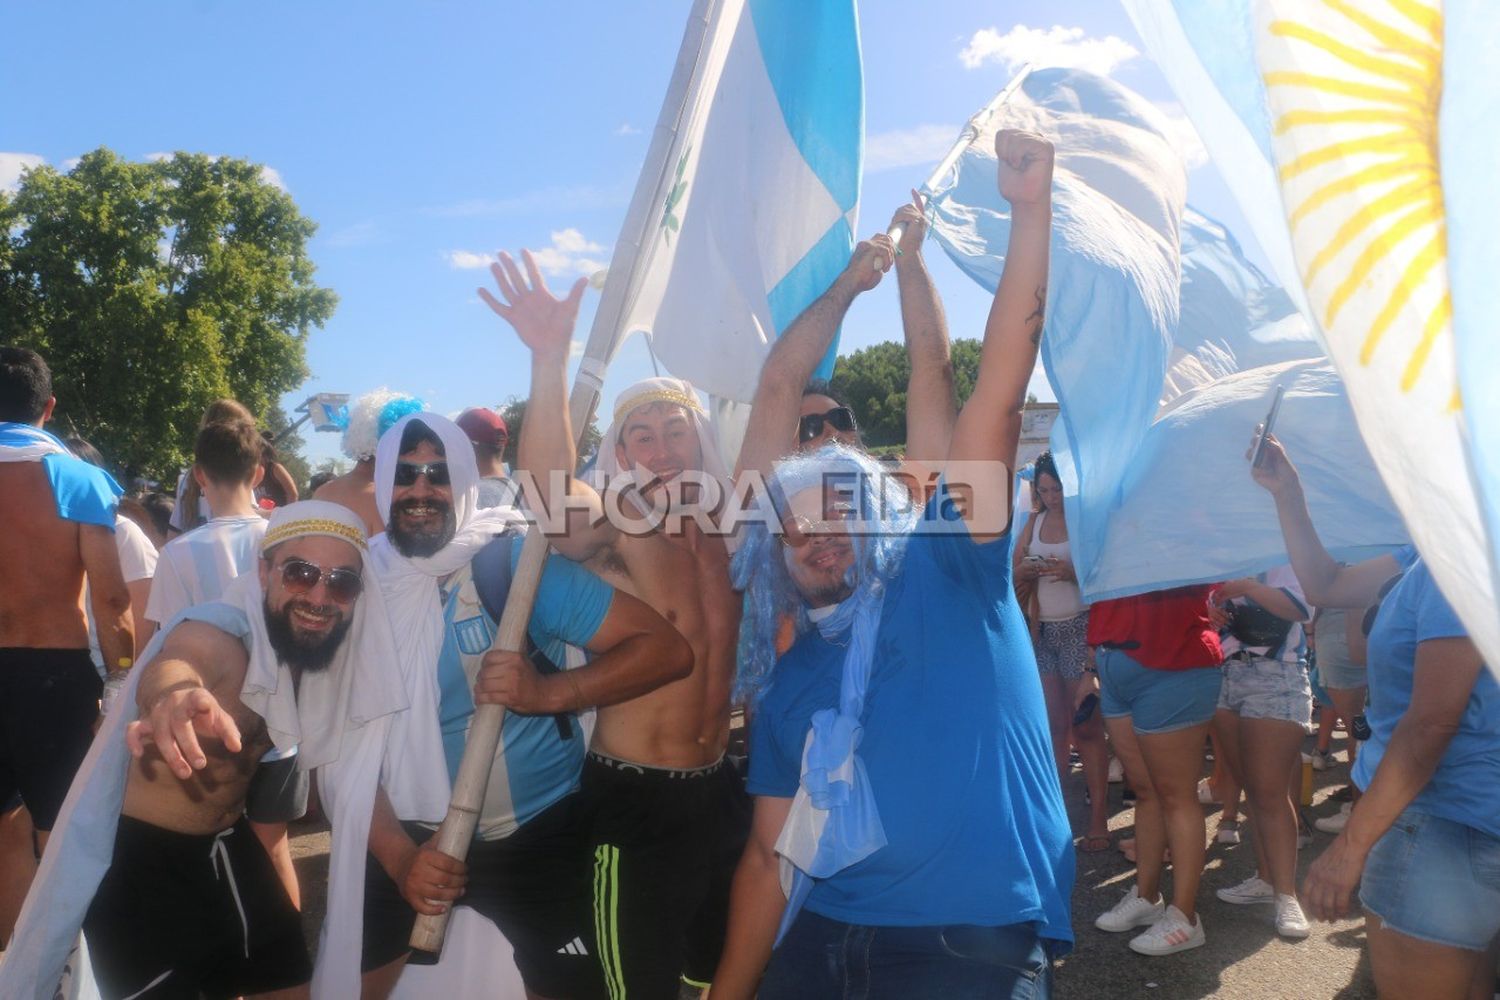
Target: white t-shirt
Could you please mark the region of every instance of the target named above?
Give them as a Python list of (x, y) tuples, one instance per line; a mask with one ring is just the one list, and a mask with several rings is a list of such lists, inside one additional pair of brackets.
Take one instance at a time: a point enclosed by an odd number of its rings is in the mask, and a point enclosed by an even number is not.
[[(117, 515), (114, 534), (117, 551), (124, 581), (128, 584), (153, 578), (159, 559), (157, 550), (141, 528), (128, 518)], [(97, 669), (104, 669), (103, 658), (98, 646), (97, 633), (86, 583), (85, 594), (85, 604), (88, 620), (90, 655)]]
[(212, 518), (208, 523), (172, 540), (162, 549), (145, 615), (148, 619), (162, 626), (188, 607), (219, 599), (232, 580), (242, 573), (254, 570), (261, 540), (268, 522), (258, 514)]

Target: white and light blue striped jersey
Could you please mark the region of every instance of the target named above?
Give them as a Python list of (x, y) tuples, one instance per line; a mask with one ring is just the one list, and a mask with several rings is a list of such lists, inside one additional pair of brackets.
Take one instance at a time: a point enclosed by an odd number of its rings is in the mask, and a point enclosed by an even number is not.
[(160, 625), (170, 621), (183, 610), (198, 604), (218, 600), (230, 583), (240, 574), (253, 571), (267, 523), (259, 514), (212, 518), (205, 524), (172, 540), (161, 550), (145, 614), (146, 618)]

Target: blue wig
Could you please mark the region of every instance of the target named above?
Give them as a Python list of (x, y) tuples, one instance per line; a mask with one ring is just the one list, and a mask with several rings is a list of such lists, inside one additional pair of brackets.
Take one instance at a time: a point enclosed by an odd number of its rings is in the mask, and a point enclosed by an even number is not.
[(855, 500), (858, 530), (851, 532), (855, 558), (845, 577), (856, 598), (879, 596), (898, 571), (907, 542), (923, 512), (900, 482), (865, 453), (832, 442), (810, 454), (796, 455), (779, 461), (767, 485), (769, 490), (757, 498), (762, 516), (745, 524), (743, 541), (731, 564), (732, 583), (745, 594), (737, 656), (736, 701), (753, 704), (762, 692), (776, 660), (776, 638), (781, 622), (790, 617), (798, 637), (810, 626), (806, 603), (785, 566), (780, 543), (780, 524), (789, 511), (786, 500), (808, 489), (831, 487)]

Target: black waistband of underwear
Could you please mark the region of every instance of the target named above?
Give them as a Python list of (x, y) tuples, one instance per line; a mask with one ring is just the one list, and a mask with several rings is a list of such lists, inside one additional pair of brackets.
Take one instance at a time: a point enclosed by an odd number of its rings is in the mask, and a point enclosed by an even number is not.
[(687, 780), (708, 777), (716, 773), (725, 766), (727, 758), (723, 756), (711, 764), (696, 768), (668, 768), (627, 761), (590, 751), (586, 754), (589, 760), (616, 771), (623, 773), (667, 780)]
[(1139, 641), (1132, 640), (1121, 642), (1109, 642), (1109, 641), (1098, 643), (1101, 648), (1114, 650), (1129, 651), (1139, 649), (1141, 645)]

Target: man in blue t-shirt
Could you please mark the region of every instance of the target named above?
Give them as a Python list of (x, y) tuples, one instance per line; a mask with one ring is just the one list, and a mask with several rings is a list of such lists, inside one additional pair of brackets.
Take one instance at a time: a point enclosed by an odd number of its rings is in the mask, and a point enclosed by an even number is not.
[[(614, 705), (687, 674), (692, 653), (675, 629), (642, 602), (609, 586), (577, 564), (554, 556), (545, 564), (528, 624), (529, 653), (491, 651), (521, 547), (513, 515), (476, 507), (478, 476), (469, 440), (452, 421), (422, 412), (399, 420), (382, 438), (376, 458), (376, 495), (388, 531), (370, 546), (402, 656), (422, 689), (437, 691), (435, 708), (413, 696), (412, 725), (436, 736), (432, 742), (410, 737), (405, 745), (388, 745), (382, 795), (372, 820), (366, 882), (363, 964), (366, 996), (386, 996), (407, 960), (414, 917), (462, 904), (489, 919), (505, 935), (528, 994), (586, 999), (606, 993), (594, 932), (588, 816), (577, 792), (586, 745), (577, 713)], [(473, 843), (463, 860), (438, 852), (433, 840), (447, 795), (434, 800), (432, 783), (455, 778), (477, 703), (501, 704), (507, 708)], [(587, 664), (570, 664), (569, 646), (592, 653)], [(441, 760), (415, 761), (431, 749)]]
[[(714, 998), (864, 995), (898, 997), (1000, 995), (1019, 985), (1048, 996), (1052, 957), (1071, 945), (1072, 842), (1052, 754), (1040, 683), (1026, 625), (1011, 591), (1009, 503), (1023, 396), (1040, 340), (1048, 254), (1052, 145), (1039, 136), (1005, 130), (996, 139), (1001, 191), (1013, 207), (1010, 251), (987, 328), (976, 389), (952, 426), (942, 484), (924, 509), (866, 456), (837, 445), (776, 464), (768, 485), (775, 516), (750, 525), (735, 564), (736, 582), (748, 592), (740, 666), (741, 686), (761, 694), (752, 711), (749, 791), (756, 797), (752, 835), (735, 881), (728, 944), (713, 985)], [(753, 410), (742, 461), (747, 472), (770, 472), (768, 448), (785, 434)], [(768, 371), (782, 352), (817, 358), (795, 326), (774, 346)], [(800, 633), (785, 655), (775, 657), (776, 631), (789, 615)], [(756, 409), (772, 395), (763, 376)], [(866, 246), (892, 251), (880, 237)], [(828, 296), (849, 294), (838, 282)]]

